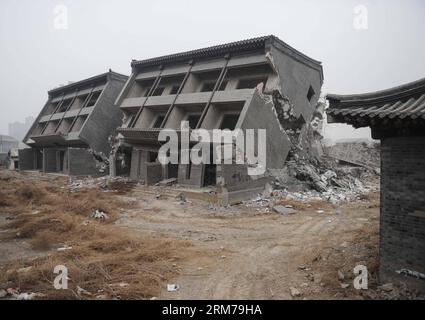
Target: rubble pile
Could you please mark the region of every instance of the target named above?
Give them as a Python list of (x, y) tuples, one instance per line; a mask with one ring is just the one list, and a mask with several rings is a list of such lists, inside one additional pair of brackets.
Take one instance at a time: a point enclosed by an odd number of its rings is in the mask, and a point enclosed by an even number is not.
[(339, 167), (329, 161), (323, 160), (319, 162), (315, 160), (310, 161), (304, 160), (291, 160), (287, 162), (289, 176), (296, 179), (304, 185), (304, 190), (300, 190), (300, 194), (295, 193), (291, 196), (298, 200), (304, 200), (305, 196), (319, 198), (322, 200), (333, 202), (352, 200), (356, 199), (359, 195), (377, 190), (378, 184), (377, 173), (371, 170), (360, 168), (355, 168)]
[(112, 177), (106, 176), (104, 177), (92, 178), (92, 177), (81, 179), (70, 179), (68, 187), (71, 192), (77, 191), (83, 188), (100, 188), (104, 192), (113, 192), (116, 190), (112, 187), (117, 184), (135, 184), (126, 177)]
[(248, 207), (256, 207), (258, 211), (265, 213), (272, 212), (269, 208), (273, 208), (273, 203), (277, 200), (316, 201), (326, 201), (335, 204), (344, 201), (351, 201), (360, 199), (363, 194), (379, 190), (379, 170), (365, 167), (339, 164), (337, 160), (330, 157), (323, 156), (320, 161), (313, 158), (309, 159), (298, 157), (296, 153), (292, 153), (288, 158), (285, 169), (278, 171), (269, 172), (272, 178), (271, 184), (264, 193), (244, 203)]

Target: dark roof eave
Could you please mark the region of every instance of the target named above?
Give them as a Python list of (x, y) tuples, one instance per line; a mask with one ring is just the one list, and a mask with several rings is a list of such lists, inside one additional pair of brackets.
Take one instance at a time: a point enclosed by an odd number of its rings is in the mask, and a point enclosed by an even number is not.
[(230, 53), (265, 49), (269, 41), (271, 43), (276, 42), (283, 46), (301, 59), (302, 59), (316, 65), (322, 69), (321, 62), (320, 62), (309, 57), (297, 50), (293, 48), (275, 36), (269, 35), (270, 36), (265, 36), (233, 42), (204, 48), (168, 55), (162, 56), (144, 60), (133, 60), (131, 64), (132, 67), (140, 67), (157, 66), (162, 64), (173, 63), (199, 58), (211, 58)]
[(351, 105), (356, 106), (362, 104), (364, 105), (377, 104), (397, 100), (410, 96), (421, 93), (425, 93), (425, 78), (423, 78), (406, 84), (383, 90), (361, 94), (337, 95), (339, 94), (327, 94), (325, 98), (329, 101), (332, 108), (343, 107)]
[(65, 91), (72, 90), (72, 89), (98, 81), (102, 80), (103, 78), (107, 79), (109, 75), (112, 75), (121, 78), (128, 78), (128, 76), (112, 71), (108, 71), (108, 72), (78, 81), (64, 86), (49, 90), (48, 93), (49, 96), (64, 92)]

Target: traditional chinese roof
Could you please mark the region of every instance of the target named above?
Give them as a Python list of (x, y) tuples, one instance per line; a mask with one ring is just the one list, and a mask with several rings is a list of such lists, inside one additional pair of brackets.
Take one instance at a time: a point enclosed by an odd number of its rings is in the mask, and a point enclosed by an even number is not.
[(385, 124), (413, 123), (422, 125), (425, 121), (425, 78), (399, 86), (385, 90), (363, 94), (343, 95), (328, 94), (326, 97), (329, 102), (329, 107), (327, 110), (328, 118), (328, 122), (337, 122), (350, 124), (356, 127), (375, 126)]
[(141, 60), (133, 60), (131, 64), (132, 66), (141, 67), (145, 67), (156, 66), (169, 63), (174, 63), (191, 60), (192, 59), (211, 58), (221, 56), (228, 54), (242, 53), (244, 52), (256, 50), (264, 50), (270, 44), (277, 44), (282, 48), (283, 48), (293, 56), (295, 56), (300, 60), (313, 66), (321, 71), (321, 75), (323, 78), (321, 62), (313, 59), (304, 54), (273, 35), (269, 35), (223, 44), (204, 48), (183, 52), (157, 57)]

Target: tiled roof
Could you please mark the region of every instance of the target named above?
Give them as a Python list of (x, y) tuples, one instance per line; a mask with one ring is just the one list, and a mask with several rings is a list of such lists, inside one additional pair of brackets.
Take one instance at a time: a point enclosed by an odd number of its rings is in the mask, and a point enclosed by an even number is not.
[(419, 119), (425, 119), (425, 77), (423, 79), (390, 89), (365, 94), (351, 95), (340, 95), (328, 94), (329, 107), (326, 113), (333, 118), (333, 122), (342, 122), (351, 123), (356, 122), (366, 124), (371, 121), (388, 120)]
[(133, 60), (131, 66), (151, 66), (163, 64), (171, 62), (175, 62), (199, 58), (205, 58), (245, 51), (257, 50), (265, 49), (267, 41), (276, 42), (288, 49), (301, 58), (307, 60), (311, 63), (318, 65), (322, 64), (318, 61), (313, 59), (296, 50), (275, 36), (273, 35), (269, 35), (228, 43), (184, 52), (168, 55), (142, 60)]
[(48, 95), (53, 95), (77, 88), (80, 86), (82, 86), (98, 81), (105, 79), (110, 75), (112, 75), (116, 77), (125, 79), (129, 77), (128, 76), (109, 70), (108, 72), (98, 75), (92, 77), (68, 84), (48, 91)]

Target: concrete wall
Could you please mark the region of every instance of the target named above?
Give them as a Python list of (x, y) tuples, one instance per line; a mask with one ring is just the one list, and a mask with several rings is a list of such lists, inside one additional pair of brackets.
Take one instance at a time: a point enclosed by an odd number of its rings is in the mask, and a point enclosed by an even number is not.
[(115, 132), (116, 128), (122, 124), (123, 112), (117, 107), (113, 105), (118, 95), (122, 89), (126, 81), (113, 78), (109, 81), (99, 98), (94, 109), (87, 119), (83, 128), (80, 134), (80, 138), (85, 142), (93, 149), (98, 152), (102, 152), (106, 155), (108, 155), (110, 148), (108, 137)]
[(188, 165), (184, 164), (179, 164), (178, 171), (178, 175), (177, 179), (179, 184), (185, 185), (197, 188), (199, 188), (203, 186), (203, 177), (204, 169), (205, 165), (201, 164), (197, 165), (193, 164), (191, 164), (190, 175), (190, 179), (187, 179), (187, 175)]
[[(133, 148), (132, 152), (131, 161), (130, 175), (130, 179), (136, 181), (144, 180), (144, 177), (140, 177), (139, 172), (140, 169), (139, 168), (143, 159), (141, 159), (141, 153), (142, 151), (136, 148)], [(146, 160), (145, 157), (144, 160)]]
[(163, 169), (161, 164), (158, 162), (156, 163), (146, 163), (144, 176), (146, 177), (145, 182), (148, 185), (152, 185), (162, 180), (162, 173)]
[(86, 149), (82, 148), (68, 148), (67, 152), (68, 156), (69, 172), (70, 175), (103, 175), (98, 171), (100, 170), (96, 167), (96, 163), (92, 155)]
[(250, 104), (245, 106), (241, 114), (242, 120), (241, 129), (266, 129), (266, 162), (267, 168), (274, 169), (283, 168), (287, 156), (291, 146), (290, 140), (285, 132), (283, 131), (277, 118), (274, 109), (273, 102), (264, 100), (257, 92), (254, 94)]
[(162, 165), (158, 162), (148, 162), (149, 158), (148, 157), (150, 151), (157, 152), (153, 149), (146, 150), (148, 149), (133, 148), (131, 158), (130, 179), (141, 182), (151, 185), (157, 183), (163, 179), (163, 169)]
[(248, 175), (247, 166), (239, 164), (222, 164), (217, 166), (217, 184), (221, 189), (222, 193), (221, 197), (222, 197), (223, 204), (234, 204), (250, 198), (260, 193), (264, 190), (266, 184), (269, 180), (269, 178), (263, 177), (255, 179)]
[(425, 150), (425, 137), (401, 137), (397, 138), (382, 138), (381, 143), (381, 183), (380, 262), (380, 282), (394, 282), (401, 280), (425, 292), (425, 280), (416, 280), (410, 277), (399, 276), (395, 271), (405, 269), (425, 273)]
[(56, 156), (57, 149), (51, 148), (44, 148), (43, 151), (43, 172), (57, 172), (57, 154)]
[[(279, 48), (279, 44), (276, 47), (271, 47), (271, 54), (275, 68), (278, 70), (281, 89), (283, 94), (289, 98), (295, 107), (296, 116), (303, 115), (305, 121), (309, 122), (312, 115), (320, 94), (322, 84), (320, 72), (317, 70), (283, 53)], [(311, 85), (315, 93), (310, 102), (307, 98), (307, 95), (310, 85)]]

